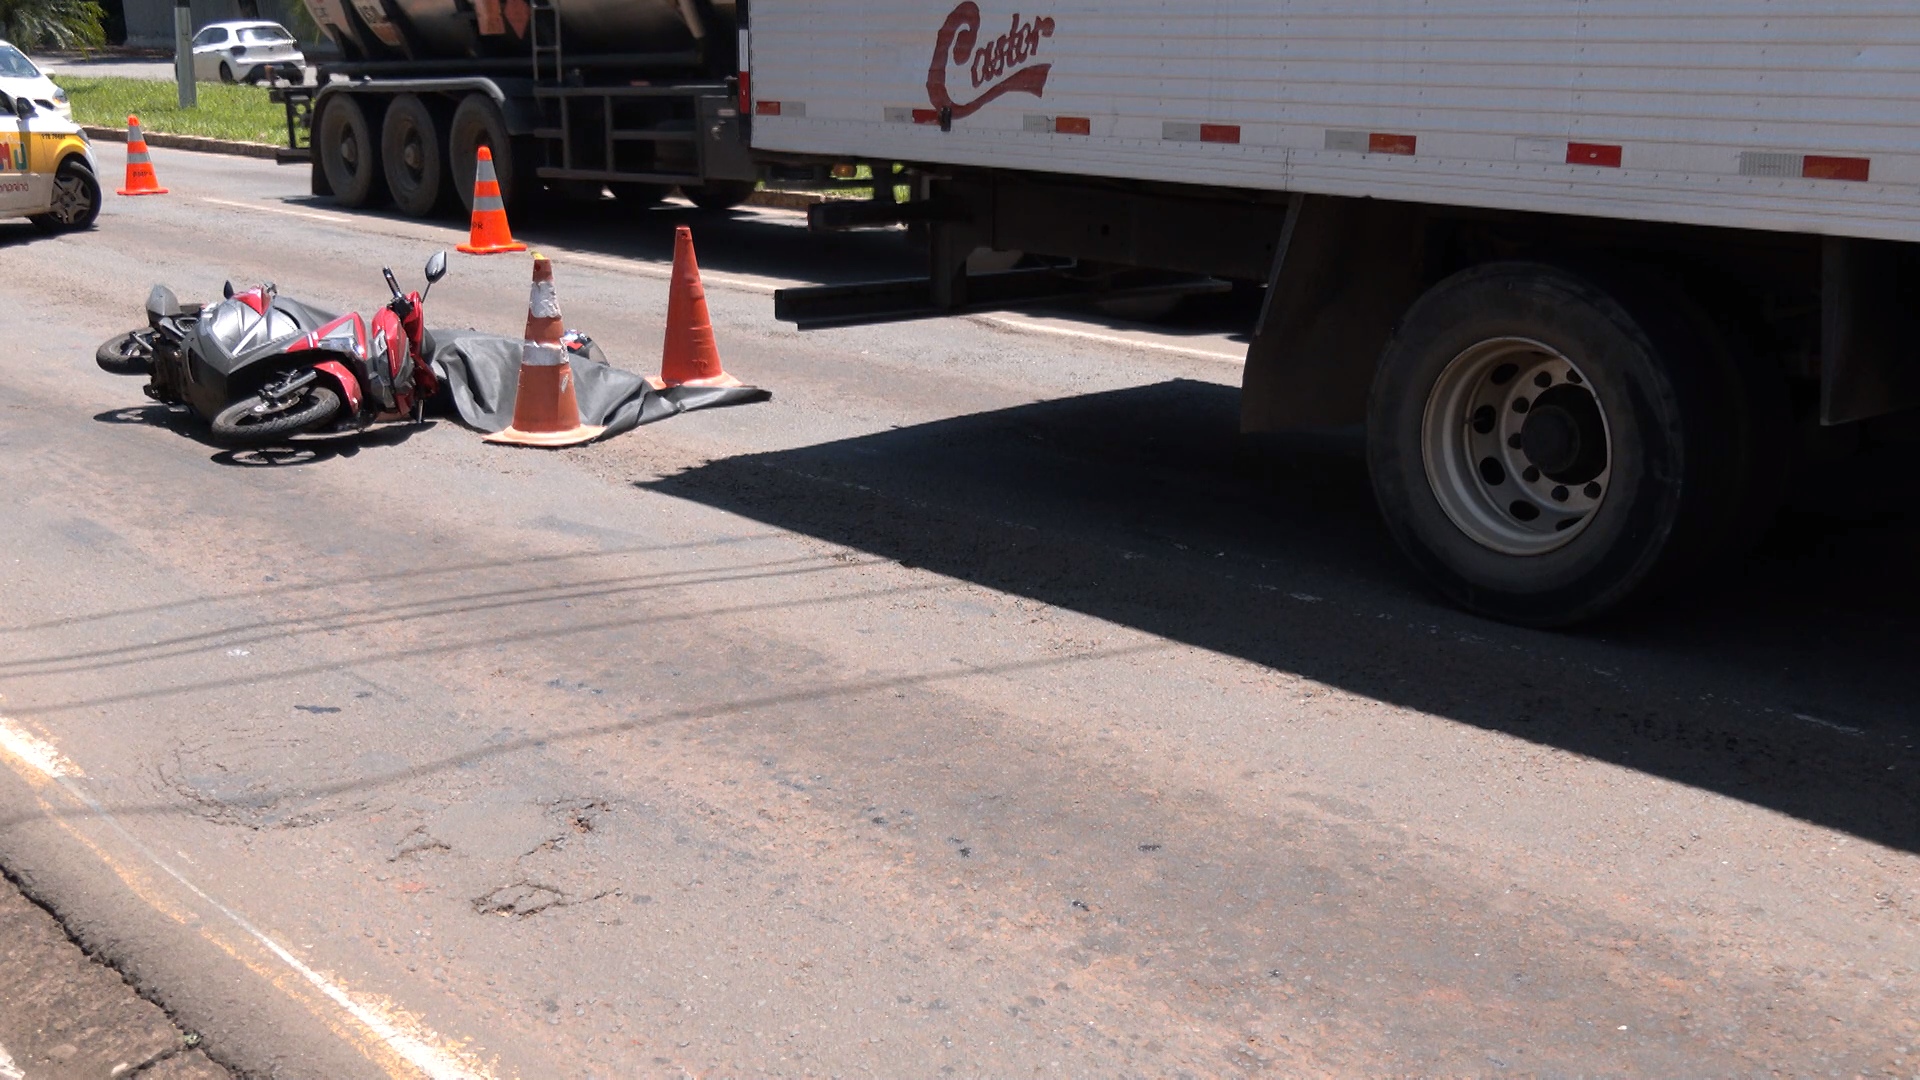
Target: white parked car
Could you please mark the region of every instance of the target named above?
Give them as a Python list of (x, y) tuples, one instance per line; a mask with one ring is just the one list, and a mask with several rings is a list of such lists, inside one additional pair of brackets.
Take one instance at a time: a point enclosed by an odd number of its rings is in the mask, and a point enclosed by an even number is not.
[(55, 114), (70, 122), (72, 118), (71, 106), (65, 93), (37, 68), (35, 64), (18, 49), (4, 40), (0, 40), (0, 90), (10, 98), (25, 98), (33, 102), (40, 112)]
[(278, 23), (259, 21), (226, 21), (209, 24), (197, 33), (192, 42), (195, 79), (203, 81), (218, 80), (225, 83), (252, 82), (278, 74), (297, 81), (304, 79), (305, 59), (292, 35)]

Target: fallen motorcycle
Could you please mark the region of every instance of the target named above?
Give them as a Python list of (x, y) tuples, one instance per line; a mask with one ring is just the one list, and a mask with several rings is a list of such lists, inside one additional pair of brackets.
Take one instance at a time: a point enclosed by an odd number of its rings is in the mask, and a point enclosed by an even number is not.
[(422, 313), (426, 292), (447, 273), (447, 256), (442, 250), (427, 261), (425, 290), (403, 294), (390, 268), (382, 271), (393, 298), (368, 320), (358, 313), (335, 315), (281, 294), (271, 282), (237, 293), (229, 282), (217, 305), (181, 304), (171, 290), (156, 284), (147, 301), (148, 327), (116, 336), (100, 346), (95, 359), (102, 369), (116, 374), (149, 376), (146, 396), (167, 405), (186, 405), (209, 422), (216, 439), (238, 445), (258, 445), (317, 430), (365, 427), (375, 421), (419, 416), (438, 385), (427, 355)]

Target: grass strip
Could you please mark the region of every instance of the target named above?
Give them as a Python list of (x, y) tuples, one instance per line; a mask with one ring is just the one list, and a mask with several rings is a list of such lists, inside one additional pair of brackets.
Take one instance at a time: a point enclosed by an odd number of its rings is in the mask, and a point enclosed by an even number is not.
[(76, 124), (121, 127), (129, 115), (137, 115), (146, 131), (232, 140), (280, 144), (286, 141), (284, 107), (269, 100), (267, 88), (202, 82), (197, 87), (197, 108), (181, 109), (177, 106), (177, 87), (173, 81), (111, 77), (89, 78), (62, 75), (57, 81), (69, 96)]

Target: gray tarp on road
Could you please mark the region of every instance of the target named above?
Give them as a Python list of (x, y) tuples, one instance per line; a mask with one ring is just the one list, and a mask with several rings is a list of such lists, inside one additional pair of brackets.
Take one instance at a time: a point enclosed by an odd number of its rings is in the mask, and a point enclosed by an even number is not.
[[(584, 356), (572, 353), (576, 394), (583, 424), (607, 427), (602, 439), (694, 409), (753, 403), (770, 399), (771, 392), (757, 387), (710, 388), (681, 386), (657, 391), (641, 376), (609, 365), (596, 345)], [(434, 330), (428, 334), (428, 358), (454, 408), (466, 424), (488, 434), (507, 429), (512, 420), (523, 341), (480, 331)]]

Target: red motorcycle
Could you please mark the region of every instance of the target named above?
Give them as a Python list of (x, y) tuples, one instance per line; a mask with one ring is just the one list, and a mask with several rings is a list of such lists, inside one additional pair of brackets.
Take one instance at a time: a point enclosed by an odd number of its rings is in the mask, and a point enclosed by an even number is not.
[(97, 349), (96, 362), (110, 373), (149, 376), (146, 395), (161, 403), (186, 405), (210, 422), (215, 438), (233, 444), (258, 445), (317, 430), (363, 427), (377, 420), (418, 417), (438, 385), (426, 356), (422, 312), (427, 291), (447, 273), (444, 250), (427, 261), (425, 290), (403, 294), (390, 268), (382, 269), (393, 298), (368, 321), (357, 312), (336, 316), (280, 294), (271, 282), (237, 293), (230, 282), (216, 305), (181, 304), (165, 286), (155, 286), (147, 300), (148, 328), (118, 335)]

